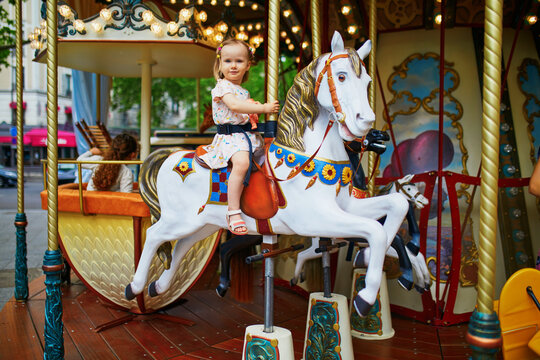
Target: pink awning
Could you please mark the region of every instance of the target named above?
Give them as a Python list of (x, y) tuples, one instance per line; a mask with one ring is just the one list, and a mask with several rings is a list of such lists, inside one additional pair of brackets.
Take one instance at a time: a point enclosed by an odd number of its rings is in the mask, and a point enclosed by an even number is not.
[[(31, 130), (24, 134), (25, 140), (26, 145), (26, 137), (28, 137), (31, 145), (35, 147), (38, 146), (47, 146), (47, 129), (40, 129), (36, 128)], [(58, 130), (58, 147), (76, 147), (76, 140), (75, 133), (71, 132), (64, 131)]]

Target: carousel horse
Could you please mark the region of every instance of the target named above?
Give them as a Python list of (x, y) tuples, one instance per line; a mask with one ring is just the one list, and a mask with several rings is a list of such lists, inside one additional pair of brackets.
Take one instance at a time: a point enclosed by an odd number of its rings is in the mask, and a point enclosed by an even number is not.
[[(381, 194), (401, 193), (409, 200), (409, 209), (406, 216), (409, 233), (412, 239), (403, 247), (404, 242), (400, 234), (397, 234), (392, 245), (388, 252), (389, 256), (400, 259), (400, 269), (402, 273), (398, 279), (398, 281), (405, 289), (410, 290), (414, 284), (415, 289), (421, 293), (429, 290), (431, 281), (425, 259), (423, 255), (420, 251), (420, 231), (414, 213), (414, 207), (420, 209), (429, 204), (428, 199), (423, 196), (415, 184), (411, 182), (415, 175), (409, 174), (400, 179), (392, 182), (380, 191)], [(367, 263), (365, 259), (369, 257), (369, 249), (365, 248), (361, 248), (357, 253), (354, 262), (354, 267), (365, 267)], [(406, 257), (410, 262), (402, 262)]]
[[(332, 53), (322, 55), (300, 71), (288, 93), (279, 118), (276, 137), (266, 150), (266, 168), (271, 170), (263, 179), (280, 183), (278, 187), (283, 201), (273, 216), (263, 219), (244, 215), (249, 234), (295, 234), (308, 237), (363, 238), (367, 240), (370, 250), (365, 281), (367, 286), (360, 291), (353, 301), (356, 310), (361, 317), (367, 314), (375, 302), (381, 281), (384, 257), (408, 211), (407, 199), (399, 193), (361, 199), (351, 196), (351, 168), (343, 142), (367, 135), (376, 117), (368, 103), (367, 88), (371, 80), (362, 61), (372, 48), (369, 40), (358, 50), (345, 48), (341, 35), (335, 32), (331, 44)], [(159, 246), (165, 242), (177, 240), (173, 251), (170, 269), (164, 271), (158, 279), (148, 286), (150, 296), (156, 296), (168, 290), (175, 273), (185, 255), (195, 243), (227, 226), (226, 218), (227, 202), (213, 201), (213, 187), (208, 185), (216, 174), (195, 162), (193, 151), (176, 151), (167, 156), (159, 151), (160, 162), (153, 161), (152, 154), (145, 162), (152, 164), (141, 169), (141, 178), (152, 180), (140, 190), (147, 192), (148, 204), (154, 213), (160, 212), (159, 220), (148, 228), (142, 253), (132, 282), (126, 286), (125, 297), (132, 300), (145, 289), (151, 261)], [(227, 175), (217, 174), (215, 180), (225, 182)], [(218, 200), (226, 189), (218, 185)], [(387, 217), (383, 225), (376, 220)], [(145, 172), (154, 173), (150, 177)]]
[[(406, 175), (406, 176), (393, 182), (386, 188), (382, 190), (382, 193), (394, 193), (398, 192), (404, 195), (410, 201), (410, 207), (407, 216), (409, 227), (409, 231), (412, 237), (411, 246), (405, 245), (402, 238), (398, 233), (387, 252), (387, 255), (399, 259), (401, 274), (398, 279), (398, 283), (407, 290), (412, 290), (413, 284), (417, 291), (422, 292), (429, 289), (430, 279), (426, 263), (423, 256), (419, 251), (419, 231), (418, 226), (414, 217), (414, 207), (421, 209), (430, 202), (421, 194), (415, 184), (410, 182), (414, 175)], [(322, 257), (321, 253), (316, 251), (319, 247), (319, 238), (312, 238), (312, 244), (309, 248), (298, 253), (296, 263), (294, 276), (290, 281), (291, 285), (296, 285), (298, 281), (304, 281), (303, 268), (306, 261)], [(365, 248), (360, 248), (354, 261), (354, 267), (364, 267), (363, 261)], [(332, 243), (350, 241), (350, 239), (332, 239)], [(332, 253), (339, 250), (335, 248), (330, 251)], [(415, 277), (413, 280), (413, 268)], [(416, 248), (416, 253), (412, 251)]]

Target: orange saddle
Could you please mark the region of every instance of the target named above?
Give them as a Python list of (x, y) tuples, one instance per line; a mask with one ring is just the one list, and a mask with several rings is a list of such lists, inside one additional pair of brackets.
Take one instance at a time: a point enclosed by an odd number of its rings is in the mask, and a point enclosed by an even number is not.
[[(257, 171), (255, 166), (249, 181), (249, 185), (243, 189), (240, 202), (242, 212), (251, 217), (258, 220), (267, 220), (274, 216), (277, 212), (279, 207), (283, 207), (286, 203), (282, 193), (276, 181), (272, 179), (272, 169), (266, 157), (261, 171)], [(195, 150), (195, 159), (198, 164), (209, 169), (208, 165), (199, 157), (207, 153), (202, 144)], [(270, 145), (269, 141), (265, 146), (266, 150)]]

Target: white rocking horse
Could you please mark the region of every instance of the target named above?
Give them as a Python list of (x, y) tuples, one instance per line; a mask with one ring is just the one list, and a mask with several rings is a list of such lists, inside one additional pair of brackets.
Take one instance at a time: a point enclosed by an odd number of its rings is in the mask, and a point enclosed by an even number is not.
[[(401, 237), (398, 234), (395, 239), (402, 242), (399, 247), (393, 245), (387, 250), (387, 255), (399, 259), (402, 275), (398, 282), (407, 290), (411, 290), (413, 283), (413, 274), (412, 270), (414, 270), (414, 282), (416, 289), (424, 291), (429, 289), (430, 279), (427, 265), (423, 256), (420, 252), (416, 251), (416, 254), (403, 244)], [(430, 202), (420, 192), (415, 184), (411, 182), (415, 175), (407, 175), (402, 178), (390, 183), (388, 187), (382, 190), (385, 193), (402, 193), (414, 207), (421, 209)], [(322, 256), (322, 252), (318, 251), (320, 238), (313, 238), (310, 247), (298, 253), (295, 268), (294, 276), (290, 281), (292, 285), (296, 285), (298, 281), (304, 281), (303, 269), (305, 262)], [(360, 268), (364, 261), (366, 248), (362, 248), (357, 254), (355, 258), (355, 266)], [(332, 239), (332, 243), (347, 242), (345, 239)], [(402, 266), (402, 257), (407, 257), (407, 261), (403, 261), (408, 265)], [(331, 249), (330, 253), (338, 252), (338, 247)], [(414, 246), (420, 247), (419, 242)], [(412, 241), (418, 241), (415, 237)]]
[[(367, 41), (359, 50), (345, 48), (341, 35), (335, 32), (331, 44), (332, 53), (320, 56), (298, 74), (288, 94), (280, 115), (276, 137), (267, 153), (269, 163), (277, 179), (288, 179), (279, 183), (286, 205), (267, 221), (273, 234), (296, 234), (309, 237), (349, 238), (353, 237), (366, 239), (371, 249), (366, 276), (366, 285), (354, 300), (355, 309), (361, 317), (368, 313), (376, 298), (381, 281), (384, 257), (408, 211), (408, 202), (402, 194), (397, 193), (370, 198), (358, 199), (350, 195), (352, 173), (343, 142), (367, 135), (376, 117), (368, 103), (367, 88), (371, 80), (362, 61), (371, 50), (371, 42)], [(226, 217), (227, 206), (212, 204), (209, 200), (211, 193), (208, 185), (212, 173), (195, 162), (181, 162), (191, 151), (177, 151), (151, 166), (141, 168), (141, 178), (147, 176), (143, 172), (151, 172), (156, 184), (148, 184), (149, 207), (161, 212), (159, 220), (147, 230), (146, 240), (133, 281), (125, 289), (126, 298), (132, 299), (144, 290), (152, 258), (161, 244), (177, 240), (172, 256), (171, 268), (164, 271), (158, 280), (149, 285), (149, 294), (156, 296), (166, 291), (184, 255), (195, 243), (222, 228), (227, 228)], [(256, 219), (243, 215), (249, 234), (259, 234)], [(387, 221), (382, 225), (376, 220), (385, 216)], [(174, 172), (176, 166), (187, 164)]]

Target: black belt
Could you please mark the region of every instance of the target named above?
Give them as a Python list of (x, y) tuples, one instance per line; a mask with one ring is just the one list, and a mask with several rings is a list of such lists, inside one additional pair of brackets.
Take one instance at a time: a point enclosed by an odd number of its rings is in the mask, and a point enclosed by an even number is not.
[(247, 132), (253, 131), (254, 132), (258, 130), (257, 128), (253, 129), (252, 130), (251, 125), (252, 124), (248, 123), (243, 125), (225, 124), (217, 124), (217, 133), (223, 135), (229, 135), (235, 133), (243, 133), (248, 143), (249, 149), (249, 166), (247, 171), (243, 182), (244, 186), (248, 186), (252, 168), (253, 153), (252, 144)]

